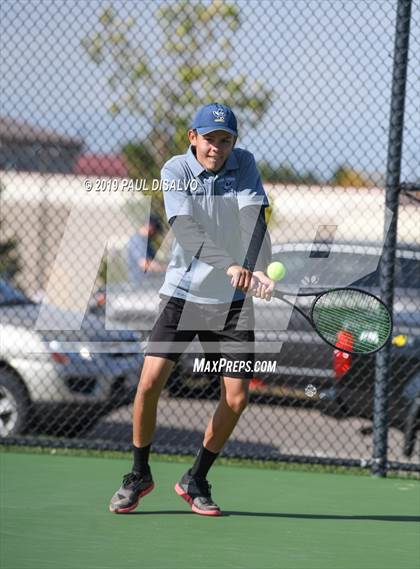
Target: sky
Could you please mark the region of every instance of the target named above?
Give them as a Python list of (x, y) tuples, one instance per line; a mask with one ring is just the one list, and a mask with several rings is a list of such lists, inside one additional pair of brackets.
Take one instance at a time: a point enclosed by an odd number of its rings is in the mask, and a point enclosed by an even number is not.
[[(327, 179), (338, 166), (344, 164), (369, 173), (385, 173), (386, 164), (396, 7), (397, 0), (280, 0), (259, 2), (252, 0), (235, 2), (240, 11), (241, 26), (232, 36), (233, 74), (244, 73), (250, 82), (260, 80), (272, 91), (272, 103), (261, 122), (239, 139), (238, 145), (251, 150), (258, 160), (266, 160), (272, 164), (289, 163), (299, 171), (312, 171), (319, 177)], [(111, 4), (118, 16), (135, 18), (132, 39), (145, 53), (150, 63), (158, 65), (161, 26), (154, 15), (161, 2), (66, 0), (3, 0), (0, 5), (0, 82), (0, 113), (83, 138), (86, 152), (117, 153), (123, 143), (141, 138), (147, 131), (142, 116), (125, 112), (113, 118), (107, 110), (112, 100), (112, 93), (107, 83), (109, 68), (97, 66), (88, 57), (81, 44), (82, 39), (98, 30), (98, 15)], [(420, 1), (413, 0), (402, 169), (402, 181), (420, 181)]]

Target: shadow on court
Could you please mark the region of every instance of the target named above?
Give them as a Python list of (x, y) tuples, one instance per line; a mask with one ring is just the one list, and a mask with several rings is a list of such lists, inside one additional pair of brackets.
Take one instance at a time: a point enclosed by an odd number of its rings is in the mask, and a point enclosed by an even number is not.
[(376, 521), (399, 522), (420, 522), (420, 516), (409, 516), (365, 515), (340, 515), (318, 514), (305, 514), (262, 512), (227, 511), (222, 514), (228, 516), (245, 516), (258, 517), (281, 518), (304, 519), (329, 520), (369, 520)]
[[(364, 515), (340, 515), (318, 514), (302, 514), (286, 513), (264, 512), (230, 511), (224, 511), (221, 517), (229, 517), (233, 516), (252, 517), (280, 518), (299, 519), (330, 520), (351, 520), (366, 521), (405, 522), (420, 522), (420, 516)], [(172, 510), (158, 510), (152, 511), (135, 511), (124, 515), (197, 515), (190, 511)]]

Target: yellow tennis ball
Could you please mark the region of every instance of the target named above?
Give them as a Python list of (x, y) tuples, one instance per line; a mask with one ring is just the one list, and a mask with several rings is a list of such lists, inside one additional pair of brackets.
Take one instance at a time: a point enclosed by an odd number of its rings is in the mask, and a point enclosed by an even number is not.
[(286, 273), (286, 269), (283, 263), (279, 262), (271, 262), (267, 269), (267, 274), (269, 278), (275, 281), (279, 281), (283, 279)]

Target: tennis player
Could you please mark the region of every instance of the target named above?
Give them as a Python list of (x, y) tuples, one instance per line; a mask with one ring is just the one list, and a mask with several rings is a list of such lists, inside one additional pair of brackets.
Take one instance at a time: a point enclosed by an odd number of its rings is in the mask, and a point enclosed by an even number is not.
[(188, 502), (195, 513), (210, 516), (220, 516), (221, 510), (213, 500), (207, 474), (232, 432), (247, 404), (254, 359), (254, 317), (252, 295), (269, 301), (275, 284), (264, 272), (271, 259), (271, 244), (266, 225), (265, 212), (268, 202), (253, 155), (248, 151), (235, 147), (237, 136), (237, 120), (232, 110), (223, 104), (211, 103), (198, 109), (188, 134), (190, 146), (186, 154), (173, 157), (162, 167), (161, 178), (166, 214), (174, 235), (172, 255), (160, 293), (159, 315), (151, 333), (133, 408), (133, 442), (134, 462), (132, 471), (124, 476), (122, 485), (112, 497), (109, 508), (111, 512), (126, 513), (135, 509), (141, 498), (153, 490), (154, 484), (149, 464), (149, 455), (155, 429), (158, 398), (177, 360), (197, 334), (207, 358), (226, 365), (221, 371), (221, 398), (205, 432), (203, 443), (192, 466), (176, 484), (175, 491)]

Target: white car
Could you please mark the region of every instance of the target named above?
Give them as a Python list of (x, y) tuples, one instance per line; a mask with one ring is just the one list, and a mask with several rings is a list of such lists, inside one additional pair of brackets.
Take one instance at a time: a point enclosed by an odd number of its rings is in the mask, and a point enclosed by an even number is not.
[[(91, 314), (84, 317), (81, 329), (77, 331), (67, 330), (50, 331), (36, 330), (36, 324), (41, 306), (33, 302), (20, 291), (6, 281), (0, 280), (0, 437), (12, 436), (30, 430), (41, 423), (52, 433), (72, 435), (87, 429), (107, 411), (131, 401), (137, 386), (139, 374), (144, 360), (137, 337), (131, 332), (105, 330), (103, 320)], [(61, 312), (60, 317), (70, 324), (73, 313)]]

